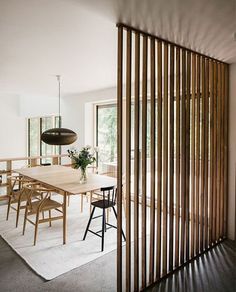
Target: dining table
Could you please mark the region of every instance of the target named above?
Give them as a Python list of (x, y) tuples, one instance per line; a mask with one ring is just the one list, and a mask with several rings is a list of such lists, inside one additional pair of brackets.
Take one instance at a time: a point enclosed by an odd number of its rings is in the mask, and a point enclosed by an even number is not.
[(80, 178), (79, 171), (71, 167), (59, 165), (52, 165), (48, 166), (39, 166), (28, 168), (24, 168), (15, 170), (15, 172), (25, 177), (32, 179), (45, 185), (45, 186), (52, 187), (57, 192), (63, 196), (63, 244), (66, 244), (67, 222), (67, 197), (70, 195), (84, 195), (88, 192), (92, 192), (100, 189), (104, 187), (116, 186), (117, 182), (117, 178), (110, 177), (105, 175), (101, 175), (93, 173), (89, 173), (86, 182), (82, 184), (80, 182)]

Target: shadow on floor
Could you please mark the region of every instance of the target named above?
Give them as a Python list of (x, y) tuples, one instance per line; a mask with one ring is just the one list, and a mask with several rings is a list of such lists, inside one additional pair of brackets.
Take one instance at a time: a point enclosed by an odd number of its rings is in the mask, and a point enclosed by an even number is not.
[(145, 290), (151, 292), (236, 292), (236, 243), (231, 241), (226, 241), (224, 242), (187, 265), (153, 287)]

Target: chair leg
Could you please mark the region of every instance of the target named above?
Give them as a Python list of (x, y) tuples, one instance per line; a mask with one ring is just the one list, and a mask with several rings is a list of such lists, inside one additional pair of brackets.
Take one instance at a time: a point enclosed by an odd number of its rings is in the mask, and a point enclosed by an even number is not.
[(68, 195), (68, 208), (70, 204), (70, 195)]
[(103, 253), (104, 249), (104, 236), (105, 226), (106, 222), (105, 224), (106, 220), (105, 222), (106, 218), (105, 219), (106, 214), (105, 209), (103, 209), (102, 224), (102, 245), (101, 250)]
[[(112, 208), (116, 218), (117, 220), (117, 214), (115, 209), (114, 206)], [(124, 239), (125, 242), (126, 240), (126, 238), (124, 234), (123, 229), (122, 230), (122, 235)]]
[(27, 218), (28, 208), (26, 205), (24, 218), (23, 231), (23, 236), (25, 234), (26, 224)]
[(35, 228), (34, 237), (34, 247), (36, 245), (37, 237), (38, 230), (39, 218), (39, 213), (37, 213), (36, 216)]
[[(105, 232), (107, 231), (106, 224), (107, 220), (106, 219), (106, 210), (105, 213), (105, 222), (104, 226)], [(108, 212), (108, 209), (107, 210)]]
[(17, 209), (16, 222), (16, 229), (18, 227), (19, 217), (20, 212), (21, 202), (19, 198), (17, 205)]
[[(50, 220), (51, 218), (51, 210), (49, 210), (49, 218)], [(52, 224), (51, 220), (49, 221), (49, 225), (51, 228)]]
[(12, 200), (10, 196), (9, 198), (7, 211), (7, 215), (6, 220), (10, 219), (9, 218), (9, 214), (11, 205), (11, 202)]
[(95, 206), (94, 206), (91, 214), (87, 225), (85, 233), (83, 239), (84, 241), (86, 238), (86, 237), (90, 224), (93, 217), (93, 215), (95, 210)]

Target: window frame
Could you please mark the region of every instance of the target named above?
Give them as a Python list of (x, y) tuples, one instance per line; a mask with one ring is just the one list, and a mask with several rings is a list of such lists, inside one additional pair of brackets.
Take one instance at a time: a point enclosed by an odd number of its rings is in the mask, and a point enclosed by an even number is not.
[[(39, 140), (37, 141), (38, 149), (37, 148), (38, 156), (46, 156), (46, 154), (44, 155), (43, 152), (43, 143), (44, 143), (41, 139), (42, 129), (43, 119), (50, 118), (52, 119), (52, 126), (53, 128), (56, 127), (57, 120), (59, 117), (59, 121), (58, 126), (61, 127), (61, 116), (55, 115), (51, 115), (53, 116), (34, 117), (27, 118), (27, 151), (28, 157), (31, 157), (31, 149), (30, 136), (31, 120), (33, 119), (37, 119), (39, 123), (38, 132), (39, 136)], [(57, 155), (56, 151), (56, 147), (59, 147), (58, 155), (62, 154), (61, 153), (61, 146), (52, 145), (53, 149), (53, 154)], [(42, 163), (42, 159), (40, 159), (40, 163)]]
[[(112, 107), (117, 108), (117, 104), (115, 100), (111, 101), (109, 101), (95, 104), (95, 111), (94, 109), (95, 115), (95, 132), (94, 139), (95, 143), (94, 143), (96, 147), (99, 147), (98, 142), (98, 112), (99, 108), (110, 108)], [(99, 167), (98, 162), (98, 157), (99, 153), (97, 151), (96, 153), (96, 165), (97, 169)]]

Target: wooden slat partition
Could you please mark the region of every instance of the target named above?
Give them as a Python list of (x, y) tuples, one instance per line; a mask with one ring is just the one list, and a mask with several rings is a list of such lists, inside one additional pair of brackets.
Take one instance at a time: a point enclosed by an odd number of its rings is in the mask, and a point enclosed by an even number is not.
[(185, 148), (186, 156), (185, 160), (186, 164), (186, 189), (185, 187), (186, 192), (185, 194), (186, 200), (185, 211), (186, 213), (185, 218), (186, 224), (185, 222), (186, 228), (185, 232), (186, 234), (186, 259), (188, 262), (189, 258), (189, 246), (190, 248), (189, 241), (189, 219), (190, 207), (189, 205), (190, 201), (189, 197), (190, 193), (190, 97), (191, 67), (191, 54), (188, 50), (187, 53), (187, 58), (186, 79), (186, 103), (185, 107), (186, 113), (186, 121), (185, 125), (186, 131), (186, 145), (185, 143), (186, 149)]
[(186, 241), (185, 236), (185, 215), (186, 195), (185, 197), (186, 191), (186, 165), (185, 161), (186, 153), (185, 149), (186, 147), (186, 51), (182, 49), (182, 80), (181, 109), (181, 223), (180, 248), (180, 263), (183, 264), (185, 260), (185, 245)]
[(147, 214), (146, 209), (147, 211), (147, 201), (146, 192), (147, 180), (146, 176), (147, 170), (147, 60), (148, 44), (148, 40), (145, 35), (143, 38), (143, 54), (142, 89), (142, 288), (146, 288), (147, 282), (146, 276), (147, 274), (147, 261), (146, 257), (147, 247), (146, 241), (147, 229), (147, 222), (146, 218)]
[(214, 94), (213, 106), (214, 110), (213, 115), (213, 140), (214, 138), (213, 149), (214, 172), (213, 185), (213, 230), (212, 237), (213, 243), (216, 239), (216, 233), (217, 207), (217, 159), (217, 64), (218, 63), (214, 62), (214, 66), (213, 68), (214, 70), (213, 75), (214, 83), (214, 87), (213, 96)]
[[(225, 238), (227, 227), (227, 183), (228, 135), (228, 65), (220, 61), (168, 42), (157, 37), (119, 23), (118, 28), (118, 82), (117, 86), (118, 104), (118, 209), (117, 290), (140, 291), (164, 277)], [(126, 232), (125, 265), (122, 265), (122, 241), (121, 232), (122, 220), (125, 220)], [(122, 216), (122, 192), (125, 196), (126, 216)], [(125, 276), (122, 280), (123, 268), (125, 266)], [(123, 85), (126, 89), (123, 96)], [(123, 45), (123, 34), (125, 41)]]
[(208, 150), (209, 145), (208, 141), (209, 127), (209, 113), (208, 115), (209, 109), (209, 61), (210, 60), (206, 59), (205, 68), (205, 136), (204, 140), (205, 146), (204, 144), (205, 152), (205, 162), (204, 169), (205, 173), (204, 182), (204, 249), (208, 249), (208, 196), (209, 178), (208, 174), (209, 156), (208, 151), (209, 153), (209, 148)]
[(139, 94), (140, 78), (140, 35), (136, 32), (135, 39), (135, 92), (134, 109), (135, 113), (134, 122), (134, 290), (137, 291), (139, 286), (139, 104), (139, 100), (140, 92)]
[(224, 73), (225, 73), (223, 77), (224, 79), (224, 88), (225, 90), (223, 94), (224, 94), (224, 104), (225, 102), (224, 111), (224, 160), (224, 224), (223, 235), (225, 239), (227, 235), (227, 207), (228, 201), (227, 197), (228, 191), (228, 124), (229, 100), (228, 102), (229, 96), (229, 68), (228, 66), (224, 66)]
[(157, 115), (158, 119), (157, 132), (157, 184), (157, 234), (156, 255), (156, 280), (159, 280), (161, 276), (161, 229), (162, 223), (161, 219), (162, 207), (162, 102), (163, 104), (162, 92), (162, 42), (158, 40), (157, 52), (158, 64), (157, 62), (158, 70), (158, 92)]
[(170, 79), (169, 94), (170, 105), (169, 107), (170, 111), (169, 124), (169, 176), (169, 237), (168, 235), (169, 241), (169, 271), (173, 271), (173, 251), (174, 221), (174, 46), (170, 44), (170, 68), (169, 81)]
[(201, 168), (200, 177), (200, 224), (200, 234), (199, 238), (200, 244), (200, 252), (203, 252), (203, 246), (204, 226), (204, 182), (205, 176), (204, 178), (205, 167), (204, 169), (205, 163), (204, 165), (205, 157), (205, 143), (204, 141), (205, 137), (204, 132), (205, 134), (205, 60), (202, 56), (201, 59), (201, 69), (202, 67), (201, 76), (201, 115), (200, 113), (201, 119), (201, 145), (200, 164)]
[(117, 140), (118, 158), (117, 181), (117, 220), (119, 224), (117, 224), (117, 291), (122, 291), (122, 261), (123, 257), (122, 252), (122, 197), (123, 193), (122, 186), (123, 184), (122, 179), (123, 157), (122, 145), (123, 143), (123, 133), (122, 129), (123, 123), (123, 27), (118, 27), (118, 55), (117, 64), (118, 68), (117, 73), (117, 129)]
[(195, 244), (196, 248), (195, 250), (195, 254), (199, 254), (199, 243), (200, 219), (199, 215), (200, 215), (199, 209), (200, 205), (200, 57), (201, 56), (197, 55), (197, 68), (196, 72), (197, 78), (196, 87), (197, 95), (196, 93), (197, 99), (196, 104), (196, 190), (196, 219), (196, 240)]
[(190, 257), (193, 258), (195, 254), (195, 246), (196, 240), (195, 242), (196, 219), (195, 198), (196, 200), (195, 193), (195, 124), (196, 118), (195, 114), (196, 96), (196, 55), (192, 53), (192, 82), (191, 99), (192, 103), (191, 114), (192, 114), (191, 121), (191, 194), (191, 214), (190, 218), (191, 222), (191, 244)]
[(221, 159), (220, 155), (221, 155), (220, 142), (220, 138), (221, 118), (221, 71), (221, 67), (219, 62), (217, 65), (217, 168), (216, 166), (217, 172), (217, 176), (216, 174), (217, 182), (216, 186), (217, 194), (217, 206), (216, 235), (216, 240), (219, 241), (220, 233), (220, 187), (221, 183), (220, 178), (221, 180), (220, 173), (221, 163)]
[(209, 190), (209, 245), (212, 241), (213, 236), (213, 216), (214, 202), (213, 204), (214, 198), (213, 188), (214, 184), (214, 146), (213, 148), (214, 142), (214, 63), (210, 60), (209, 66), (210, 84), (210, 107), (209, 111), (210, 117), (210, 167), (209, 171), (210, 171), (209, 177), (210, 175)]
[(132, 75), (131, 77), (132, 66), (131, 62), (132, 54), (132, 39), (131, 30), (127, 30), (126, 57), (126, 153), (126, 210), (126, 243), (127, 241), (126, 248), (126, 290), (129, 291), (131, 290), (131, 184), (130, 180), (131, 172), (131, 81)]
[(167, 228), (168, 224), (167, 220), (168, 198), (168, 44), (164, 42), (164, 89), (163, 112), (163, 199), (163, 226), (162, 224), (163, 230), (163, 235), (162, 240), (163, 244), (162, 249), (162, 274), (166, 274), (167, 272)]
[(176, 72), (175, 70), (176, 78), (176, 116), (175, 120), (176, 126), (176, 161), (175, 174), (176, 184), (175, 195), (176, 199), (175, 218), (175, 262), (174, 266), (177, 267), (179, 266), (179, 246), (180, 224), (180, 160), (180, 107), (180, 50), (177, 46), (176, 49)]
[(155, 244), (155, 117), (155, 109), (156, 105), (155, 100), (155, 39), (152, 37), (150, 47), (150, 72), (151, 78), (150, 76), (151, 81), (150, 88), (150, 141), (150, 159), (151, 157), (150, 166), (150, 238), (149, 255), (150, 253), (149, 262), (149, 283), (153, 283), (154, 279), (154, 256), (155, 248), (154, 250)]

